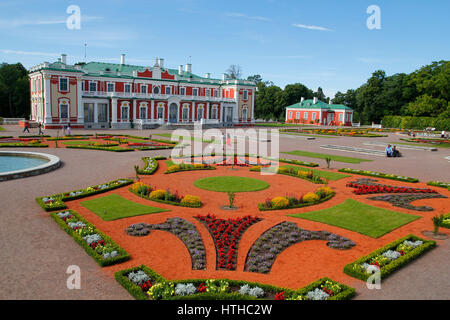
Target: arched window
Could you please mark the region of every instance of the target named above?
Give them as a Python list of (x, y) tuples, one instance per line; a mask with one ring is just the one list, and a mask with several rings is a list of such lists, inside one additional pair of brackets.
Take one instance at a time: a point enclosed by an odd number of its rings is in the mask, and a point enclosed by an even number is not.
[(153, 93), (155, 94), (159, 94), (160, 92), (160, 90), (158, 86), (155, 86), (153, 89)]

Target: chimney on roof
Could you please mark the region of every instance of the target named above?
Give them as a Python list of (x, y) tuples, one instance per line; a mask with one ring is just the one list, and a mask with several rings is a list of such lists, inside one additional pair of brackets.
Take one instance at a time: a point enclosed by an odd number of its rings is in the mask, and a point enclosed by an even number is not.
[(332, 103), (331, 97), (329, 100), (329, 105), (333, 104)]
[(61, 62), (64, 64), (68, 63), (67, 62), (67, 55), (65, 54), (61, 54)]
[(206, 73), (205, 76), (205, 78), (209, 79), (210, 77), (210, 73)]
[(189, 63), (185, 65), (185, 72), (191, 73), (192, 68), (192, 64)]
[(164, 66), (164, 59), (163, 58), (159, 58), (158, 60), (158, 64), (160, 68), (163, 68)]
[(120, 64), (123, 65), (125, 64), (125, 54), (121, 54), (120, 60)]
[(304, 99), (304, 97), (301, 97), (300, 103), (303, 103)]
[(314, 97), (313, 100), (313, 104), (316, 104), (318, 100), (317, 101), (317, 97)]
[(222, 76), (222, 81), (226, 81), (226, 73), (223, 73)]
[(179, 65), (178, 72), (179, 75), (182, 75), (183, 71), (183, 65)]

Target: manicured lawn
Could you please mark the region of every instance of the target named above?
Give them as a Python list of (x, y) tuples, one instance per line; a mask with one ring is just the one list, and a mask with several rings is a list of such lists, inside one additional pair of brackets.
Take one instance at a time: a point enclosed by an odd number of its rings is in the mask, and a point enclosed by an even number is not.
[(360, 158), (357, 158), (342, 156), (330, 154), (326, 154), (311, 152), (296, 150), (292, 151), (286, 152), (281, 152), (283, 153), (298, 156), (308, 157), (315, 158), (324, 159), (328, 157), (330, 157), (332, 161), (334, 161), (350, 163), (371, 162), (372, 160)]
[(304, 136), (308, 137), (325, 138), (337, 138), (336, 136), (324, 135), (311, 134), (307, 134), (291, 132), (280, 132), (280, 134), (293, 135)]
[[(219, 143), (219, 141), (210, 140), (206, 139), (202, 139), (197, 137), (190, 137), (190, 142), (191, 141), (200, 141), (206, 143)], [(168, 138), (171, 138), (172, 136), (172, 134), (166, 133), (159, 133), (156, 135)], [(178, 139), (181, 137), (184, 139), (188, 139), (189, 137), (187, 137), (175, 135)]]
[(212, 177), (200, 179), (194, 182), (194, 185), (199, 188), (208, 190), (212, 191), (223, 192), (241, 192), (258, 191), (263, 190), (269, 187), (270, 185), (264, 181), (257, 179), (244, 177), (228, 176), (220, 176), (216, 177)]
[(4, 131), (5, 129), (1, 127), (0, 126), (0, 131)]
[(158, 208), (140, 204), (126, 199), (117, 194), (112, 194), (107, 196), (81, 202), (82, 206), (88, 209), (106, 221), (110, 221), (128, 217), (170, 211), (165, 209)]
[(313, 221), (319, 222), (349, 230), (374, 238), (378, 238), (408, 223), (420, 218), (419, 216), (392, 211), (368, 205), (351, 199), (348, 199), (342, 203), (333, 207), (317, 211), (291, 215), (290, 216)]
[(391, 145), (404, 145), (419, 146), (426, 147), (445, 148), (450, 148), (450, 143), (435, 143), (437, 144), (429, 143), (422, 143), (404, 142), (390, 142)]
[(65, 145), (90, 145), (95, 143), (93, 141), (85, 140), (73, 140), (75, 141), (70, 140), (68, 141), (61, 142)]
[(343, 174), (330, 171), (326, 171), (315, 169), (313, 169), (309, 167), (305, 167), (293, 165), (284, 165), (280, 167), (293, 168), (297, 170), (299, 169), (303, 171), (310, 171), (314, 172), (315, 175), (325, 178), (329, 180), (335, 181), (348, 177), (350, 177), (350, 175)]

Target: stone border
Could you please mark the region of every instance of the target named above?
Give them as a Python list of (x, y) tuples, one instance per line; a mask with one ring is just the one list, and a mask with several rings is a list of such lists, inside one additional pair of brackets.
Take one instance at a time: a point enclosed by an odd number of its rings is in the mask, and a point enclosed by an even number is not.
[(4, 181), (38, 175), (46, 173), (56, 169), (61, 166), (61, 162), (59, 157), (50, 154), (38, 153), (34, 152), (16, 151), (0, 151), (0, 155), (21, 156), (36, 158), (43, 158), (49, 160), (48, 162), (34, 167), (20, 170), (5, 172), (7, 173), (0, 173), (0, 181)]

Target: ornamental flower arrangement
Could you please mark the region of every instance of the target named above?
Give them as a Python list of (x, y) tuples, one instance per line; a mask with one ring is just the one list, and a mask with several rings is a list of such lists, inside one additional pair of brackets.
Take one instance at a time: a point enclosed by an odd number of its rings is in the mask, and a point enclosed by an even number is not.
[(348, 187), (356, 188), (352, 192), (358, 195), (364, 194), (383, 193), (438, 193), (434, 190), (429, 188), (416, 188), (400, 186), (394, 186), (386, 185), (375, 183), (376, 180), (370, 179), (359, 179), (355, 182), (351, 182), (347, 184), (347, 188)]
[(195, 218), (205, 225), (208, 229), (213, 238), (215, 244), (217, 256), (217, 269), (234, 270), (236, 269), (237, 250), (240, 239), (245, 230), (252, 225), (262, 220), (258, 217), (246, 216), (242, 218), (230, 219), (225, 220), (217, 218), (213, 215), (209, 214), (205, 216), (197, 215)]
[(202, 170), (211, 170), (216, 168), (206, 163), (200, 163), (188, 164), (181, 162), (183, 163), (170, 165), (165, 173), (166, 174), (174, 173), (176, 172), (183, 171)]
[(275, 210), (297, 208), (308, 206), (323, 202), (328, 200), (332, 198), (335, 194), (334, 190), (329, 187), (320, 187), (314, 192), (309, 192), (306, 194), (301, 196), (289, 195), (276, 197), (272, 199), (268, 199), (263, 203), (259, 203), (258, 206), (259, 210), (263, 211), (268, 210)]
[(150, 200), (169, 204), (182, 206), (187, 207), (198, 208), (203, 205), (199, 197), (194, 195), (187, 195), (183, 196), (179, 195), (177, 191), (173, 193), (169, 190), (162, 189), (158, 189), (154, 188), (149, 185), (142, 182), (136, 182), (128, 189), (132, 192), (139, 196)]
[(349, 239), (326, 231), (312, 231), (301, 229), (294, 222), (285, 221), (269, 229), (260, 236), (255, 242), (250, 249), (247, 257), (244, 269), (245, 271), (261, 273), (269, 273), (278, 255), (287, 248), (297, 243), (310, 240), (323, 240), (327, 241), (326, 245), (334, 249), (350, 249), (356, 244)]
[(67, 211), (63, 212), (55, 213), (55, 216), (65, 223), (73, 232), (86, 242), (86, 243), (92, 250), (96, 252), (101, 259), (105, 260), (119, 257), (119, 249), (116, 244), (112, 243), (112, 241), (106, 241), (103, 237), (92, 225), (88, 225), (87, 223), (82, 221), (71, 211)]
[(179, 238), (186, 246), (191, 256), (193, 270), (202, 270), (206, 268), (206, 251), (201, 237), (198, 231), (194, 225), (188, 221), (180, 218), (169, 218), (163, 223), (150, 225), (152, 224), (140, 223), (131, 225), (125, 230), (128, 235), (133, 236), (145, 236), (149, 234), (151, 230), (158, 230), (170, 232)]

